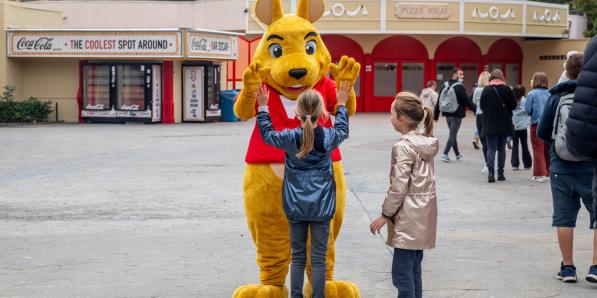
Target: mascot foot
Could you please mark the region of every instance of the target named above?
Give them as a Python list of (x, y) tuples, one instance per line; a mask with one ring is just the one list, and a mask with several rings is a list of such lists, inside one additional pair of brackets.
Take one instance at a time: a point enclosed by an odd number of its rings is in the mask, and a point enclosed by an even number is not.
[(254, 285), (244, 285), (236, 289), (231, 298), (288, 298), (288, 291), (286, 287), (275, 286), (271, 285), (265, 285), (258, 284)]
[[(358, 287), (354, 283), (347, 281), (335, 280), (330, 281), (326, 281), (326, 298), (360, 298), (360, 291)], [(304, 296), (307, 298), (312, 298), (312, 290), (310, 282), (306, 282), (304, 289)]]

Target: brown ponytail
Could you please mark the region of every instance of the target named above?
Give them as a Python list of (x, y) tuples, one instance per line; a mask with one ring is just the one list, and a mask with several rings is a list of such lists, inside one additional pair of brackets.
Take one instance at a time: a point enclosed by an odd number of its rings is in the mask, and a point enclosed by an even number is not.
[(434, 116), (433, 109), (425, 105), (424, 109), (426, 113), (424, 121), (425, 129), (425, 134), (428, 138), (429, 137), (433, 136), (434, 122)]
[(302, 158), (309, 154), (314, 148), (314, 131), (317, 122), (323, 112), (322, 95), (317, 91), (309, 89), (300, 94), (297, 100), (297, 106), (296, 111), (297, 115), (301, 121), (301, 125), (303, 129), (301, 146), (300, 151), (295, 155), (299, 158)]
[(395, 100), (392, 106), (397, 115), (402, 115), (409, 119), (412, 129), (416, 129), (417, 125), (423, 121), (425, 128), (424, 134), (429, 137), (433, 135), (434, 120), (433, 119), (433, 110), (429, 107), (423, 106), (420, 98), (411, 92), (401, 92), (396, 95)]

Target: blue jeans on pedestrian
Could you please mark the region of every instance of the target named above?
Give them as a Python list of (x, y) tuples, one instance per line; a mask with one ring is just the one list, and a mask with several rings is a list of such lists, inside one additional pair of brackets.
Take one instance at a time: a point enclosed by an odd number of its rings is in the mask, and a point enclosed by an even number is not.
[(423, 250), (414, 250), (395, 248), (393, 256), (392, 273), (392, 280), (394, 285), (398, 290), (398, 298), (422, 298), (422, 272), (421, 265), (423, 257)]
[(326, 222), (290, 221), (290, 235), (292, 255), (291, 274), (291, 298), (302, 298), (307, 251), (307, 237), (310, 228), (311, 236), (311, 254), (310, 258), (311, 264), (311, 281), (313, 293), (313, 298), (325, 298), (326, 268), (326, 258), (329, 233), (329, 221)]
[(505, 135), (497, 136), (486, 136), (487, 144), (487, 166), (490, 174), (495, 174), (495, 166), (496, 154), (497, 152), (498, 166), (497, 170), (498, 174), (504, 174), (504, 169), (506, 157), (505, 146), (506, 148), (506, 141), (509, 135)]

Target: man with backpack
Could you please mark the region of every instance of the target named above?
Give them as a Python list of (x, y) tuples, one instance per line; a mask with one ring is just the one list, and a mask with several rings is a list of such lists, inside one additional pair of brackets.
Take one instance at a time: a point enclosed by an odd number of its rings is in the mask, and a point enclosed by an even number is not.
[[(597, 118), (595, 114), (597, 110), (597, 35), (590, 40), (584, 54), (584, 60), (582, 69), (577, 81), (577, 87), (574, 94), (574, 101), (570, 109), (570, 113), (567, 124), (566, 141), (570, 153), (577, 157), (583, 157), (588, 159), (597, 160)], [(593, 209), (595, 214), (597, 214), (597, 164), (593, 176)], [(592, 274), (587, 275), (586, 279), (591, 282), (597, 282), (597, 258), (593, 258)], [(597, 226), (597, 221), (593, 221), (593, 227)]]
[[(595, 214), (592, 205), (593, 200), (591, 186), (595, 162), (573, 156), (568, 149), (566, 142), (567, 121), (571, 105), (574, 100), (574, 93), (577, 85), (576, 80), (582, 68), (583, 54), (574, 54), (566, 61), (566, 70), (569, 80), (558, 84), (549, 90), (551, 94), (546, 104), (537, 129), (537, 136), (550, 146), (550, 179), (553, 203), (553, 220), (552, 225), (557, 228), (557, 235), (562, 257), (560, 269), (556, 276), (560, 280), (573, 283), (577, 281), (576, 268), (573, 261), (573, 232), (582, 201), (589, 213), (591, 223), (590, 228), (594, 229)], [(591, 281), (597, 279), (597, 266), (591, 266), (586, 279)], [(593, 246), (593, 265), (597, 264), (597, 237)]]
[(449, 129), (449, 135), (441, 160), (445, 162), (452, 162), (448, 155), (451, 149), (453, 148), (457, 160), (461, 160), (463, 157), (459, 150), (457, 140), (458, 132), (460, 128), (462, 121), (466, 114), (465, 108), (468, 107), (472, 110), (475, 111), (477, 107), (468, 96), (465, 87), (463, 86), (464, 74), (462, 69), (458, 68), (454, 68), (452, 71), (452, 76), (450, 81), (445, 83), (442, 90), (441, 90), (438, 103), (435, 108), (434, 115), (436, 122), (439, 118), (439, 112), (441, 111), (443, 116), (446, 117), (447, 124)]

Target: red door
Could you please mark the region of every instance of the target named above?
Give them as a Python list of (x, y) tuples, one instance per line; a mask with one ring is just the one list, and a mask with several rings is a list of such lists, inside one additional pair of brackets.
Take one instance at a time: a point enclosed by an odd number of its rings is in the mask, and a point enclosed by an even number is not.
[(371, 79), (371, 85), (368, 89), (370, 93), (368, 98), (365, 103), (365, 111), (370, 112), (388, 112), (397, 93), (403, 91), (409, 91), (419, 95), (424, 86), (428, 76), (428, 58), (427, 51), (424, 45), (413, 37), (405, 36), (391, 36), (379, 42), (372, 51), (371, 64)]

